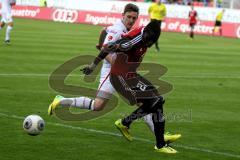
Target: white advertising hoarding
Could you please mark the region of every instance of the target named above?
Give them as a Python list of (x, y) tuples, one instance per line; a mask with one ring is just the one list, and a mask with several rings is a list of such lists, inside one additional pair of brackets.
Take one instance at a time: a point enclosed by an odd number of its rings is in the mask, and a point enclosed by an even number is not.
[[(130, 2), (118, 1), (94, 0), (47, 0), (48, 6), (49, 7), (72, 9), (88, 11), (104, 12), (113, 13), (122, 13), (124, 6)], [(167, 17), (170, 18), (182, 18), (186, 19), (188, 17), (188, 13), (191, 7), (187, 6), (173, 5), (166, 5), (167, 9)], [(198, 10), (198, 15), (200, 20), (209, 21), (214, 21), (216, 16), (221, 10), (221, 9), (214, 8), (200, 7), (196, 7), (197, 12)], [(223, 22), (240, 23), (240, 11), (238, 10), (227, 9), (225, 13), (223, 18)], [(17, 4), (20, 5), (40, 6), (40, 0), (17, 0)], [(135, 4), (139, 6), (140, 10), (140, 15), (148, 15), (147, 11), (150, 4), (151, 3), (145, 3), (135, 2)]]

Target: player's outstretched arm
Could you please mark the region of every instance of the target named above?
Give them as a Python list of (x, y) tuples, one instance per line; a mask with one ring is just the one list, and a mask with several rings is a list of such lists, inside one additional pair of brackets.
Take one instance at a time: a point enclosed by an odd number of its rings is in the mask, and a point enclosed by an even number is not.
[(85, 67), (80, 70), (81, 72), (82, 70), (83, 74), (88, 75), (92, 73), (96, 67), (109, 53), (110, 52), (104, 49), (102, 49), (98, 55), (91, 64)]
[(105, 45), (98, 55), (91, 64), (87, 66), (80, 70), (81, 72), (82, 70), (83, 74), (88, 75), (92, 73), (96, 67), (102, 60), (106, 58), (107, 55), (111, 52), (123, 52), (128, 50), (133, 46), (131, 41), (127, 40), (122, 40), (124, 39), (120, 40), (116, 42), (107, 44), (108, 45)]

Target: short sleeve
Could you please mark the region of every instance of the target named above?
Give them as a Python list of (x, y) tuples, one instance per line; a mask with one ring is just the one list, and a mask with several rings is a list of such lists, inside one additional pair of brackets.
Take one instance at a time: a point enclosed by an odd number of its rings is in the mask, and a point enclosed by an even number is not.
[(103, 44), (104, 45), (115, 42), (121, 38), (122, 33), (117, 32), (113, 31), (108, 31), (108, 34), (107, 34)]

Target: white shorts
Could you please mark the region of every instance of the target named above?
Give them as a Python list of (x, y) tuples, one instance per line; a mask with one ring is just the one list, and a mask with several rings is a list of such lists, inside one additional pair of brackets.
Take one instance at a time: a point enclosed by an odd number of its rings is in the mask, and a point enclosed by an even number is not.
[(111, 66), (106, 65), (104, 64), (101, 70), (100, 79), (100, 83), (98, 88), (97, 97), (105, 98), (106, 99), (110, 99), (112, 95), (113, 93), (114, 95), (115, 90), (110, 81), (110, 76), (109, 78), (110, 74)]
[(1, 22), (3, 22), (7, 24), (8, 23), (14, 22), (13, 21), (12, 16), (10, 14), (2, 13)]

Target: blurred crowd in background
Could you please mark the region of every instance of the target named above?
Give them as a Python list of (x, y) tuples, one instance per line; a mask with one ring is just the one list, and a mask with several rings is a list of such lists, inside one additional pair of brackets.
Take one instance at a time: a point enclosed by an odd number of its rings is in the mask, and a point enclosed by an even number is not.
[[(162, 0), (162, 3), (169, 4), (187, 5), (194, 4), (194, 6), (199, 6), (212, 7), (214, 6), (214, 2), (216, 3), (216, 7), (221, 8), (222, 6), (223, 0), (215, 0), (217, 1), (211, 0)], [(154, 0), (127, 0), (130, 1), (145, 2), (154, 2)]]

